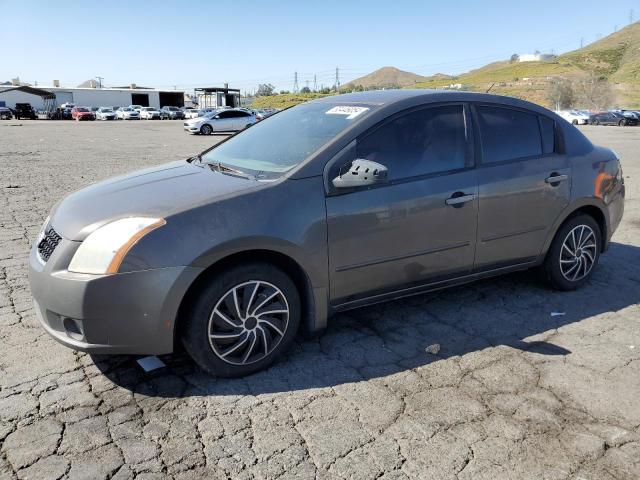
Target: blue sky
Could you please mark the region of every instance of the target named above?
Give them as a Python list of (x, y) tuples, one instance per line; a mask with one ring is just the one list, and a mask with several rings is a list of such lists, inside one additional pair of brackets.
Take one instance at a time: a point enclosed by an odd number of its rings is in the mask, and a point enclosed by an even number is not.
[(582, 37), (586, 45), (628, 24), (630, 9), (640, 19), (640, 0), (540, 0), (533, 2), (487, 0), (427, 1), (400, 0), (390, 1), (242, 1), (111, 1), (103, 2), (72, 0), (44, 1), (0, 0), (3, 21), (0, 31), (0, 82), (18, 76), (23, 81), (49, 86), (54, 78), (66, 86), (74, 86), (92, 77), (102, 76), (106, 86), (125, 85), (133, 82), (140, 85), (189, 90), (196, 86), (217, 86), (227, 81), (233, 87), (251, 91), (260, 83), (272, 83), (279, 89), (292, 89), (294, 72), (298, 70), (300, 88), (317, 77), (318, 85), (332, 86), (335, 68), (339, 66), (342, 83), (387, 65), (426, 75), (436, 73), (459, 73), (511, 55), (538, 50), (560, 53), (578, 48)]

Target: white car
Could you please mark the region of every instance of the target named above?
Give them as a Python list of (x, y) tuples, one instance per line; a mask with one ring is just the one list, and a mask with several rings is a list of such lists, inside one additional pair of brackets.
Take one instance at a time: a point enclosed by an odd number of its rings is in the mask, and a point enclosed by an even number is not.
[(208, 135), (217, 132), (229, 132), (241, 130), (259, 121), (257, 117), (248, 111), (235, 109), (211, 112), (200, 117), (186, 121), (183, 125), (185, 131), (194, 134), (201, 134)]
[(111, 107), (100, 107), (95, 113), (97, 121), (98, 120), (115, 120), (116, 118), (116, 114)]
[(117, 119), (128, 120), (139, 120), (140, 116), (139, 112), (129, 107), (120, 107), (116, 112)]
[(141, 105), (129, 105), (128, 109), (129, 108), (130, 108), (136, 111), (140, 112), (140, 110), (144, 107)]
[(145, 119), (149, 120), (154, 119), (160, 119), (160, 111), (154, 107), (142, 107), (140, 110), (139, 114), (141, 119)]
[(575, 110), (564, 110), (560, 111), (556, 111), (554, 112), (570, 123), (574, 125), (581, 125), (589, 123), (589, 116), (579, 111)]

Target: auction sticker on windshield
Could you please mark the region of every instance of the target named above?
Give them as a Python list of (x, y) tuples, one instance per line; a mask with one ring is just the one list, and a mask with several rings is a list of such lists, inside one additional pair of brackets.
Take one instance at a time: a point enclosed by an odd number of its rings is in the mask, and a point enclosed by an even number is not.
[(347, 115), (347, 119), (351, 119), (355, 118), (359, 115), (369, 110), (370, 109), (366, 107), (350, 106), (336, 106), (324, 113), (329, 114)]

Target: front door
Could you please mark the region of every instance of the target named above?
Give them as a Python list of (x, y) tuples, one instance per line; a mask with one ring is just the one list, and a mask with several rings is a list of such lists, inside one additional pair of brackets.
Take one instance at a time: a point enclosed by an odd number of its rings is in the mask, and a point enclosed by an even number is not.
[[(355, 158), (371, 160), (388, 167), (388, 182), (374, 188), (344, 192), (332, 190), (326, 200), (327, 210), (331, 301), (335, 306), (360, 298), (416, 286), (449, 276), (469, 273), (473, 267), (477, 219), (477, 182), (472, 163), (463, 104), (424, 108), (397, 115), (358, 138), (350, 156), (339, 163), (347, 163)], [(330, 169), (329, 174), (332, 179), (336, 171)]]
[(532, 112), (490, 105), (475, 106), (482, 155), (478, 167), (479, 196), (478, 241), (476, 256), (476, 269), (483, 270), (510, 264), (532, 261), (538, 256), (554, 222), (569, 203), (571, 183), (569, 162), (556, 143), (555, 124), (552, 119)]

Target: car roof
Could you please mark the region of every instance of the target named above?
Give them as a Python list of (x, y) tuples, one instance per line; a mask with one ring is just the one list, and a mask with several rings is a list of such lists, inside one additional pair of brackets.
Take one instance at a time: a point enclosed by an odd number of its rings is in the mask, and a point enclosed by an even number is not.
[(396, 104), (414, 104), (457, 101), (463, 102), (467, 101), (492, 103), (524, 108), (548, 114), (548, 110), (538, 105), (512, 97), (483, 93), (461, 91), (426, 89), (391, 89), (387, 90), (381, 90), (358, 92), (324, 97), (312, 101), (316, 103), (360, 103), (386, 107)]

